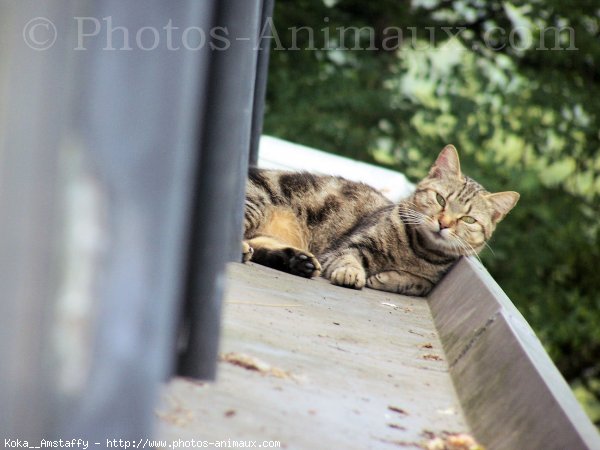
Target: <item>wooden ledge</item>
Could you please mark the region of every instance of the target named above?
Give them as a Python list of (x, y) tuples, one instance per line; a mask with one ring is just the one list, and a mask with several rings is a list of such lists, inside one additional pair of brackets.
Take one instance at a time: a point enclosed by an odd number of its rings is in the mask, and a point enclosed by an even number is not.
[(475, 437), (489, 449), (600, 449), (600, 436), (578, 403), (569, 387), (547, 354), (534, 332), (506, 295), (482, 265), (471, 258), (463, 258), (431, 293), (429, 299), (432, 315), (447, 357), (449, 368), (463, 411)]

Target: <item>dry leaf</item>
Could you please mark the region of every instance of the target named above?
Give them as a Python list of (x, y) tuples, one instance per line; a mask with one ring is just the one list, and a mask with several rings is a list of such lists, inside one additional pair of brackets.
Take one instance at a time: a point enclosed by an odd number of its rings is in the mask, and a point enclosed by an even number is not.
[(290, 373), (282, 369), (272, 366), (267, 363), (256, 358), (242, 353), (231, 352), (220, 356), (220, 360), (252, 371), (256, 371), (264, 375), (268, 375), (280, 378), (290, 378)]

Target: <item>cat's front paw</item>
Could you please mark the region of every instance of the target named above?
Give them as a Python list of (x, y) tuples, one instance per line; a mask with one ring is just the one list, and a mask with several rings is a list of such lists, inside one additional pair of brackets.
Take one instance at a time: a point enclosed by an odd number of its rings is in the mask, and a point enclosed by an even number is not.
[(253, 256), (254, 250), (246, 241), (242, 241), (242, 263), (245, 263), (251, 260), (252, 256)]
[(331, 274), (330, 279), (332, 283), (341, 286), (357, 289), (361, 289), (365, 286), (366, 280), (366, 274), (363, 268), (352, 266), (343, 266), (335, 269)]
[(385, 271), (369, 277), (366, 282), (367, 287), (378, 290), (414, 296), (426, 296), (434, 285), (425, 279), (413, 275), (405, 272), (389, 271)]
[(294, 253), (289, 262), (290, 273), (308, 278), (316, 277), (320, 275), (321, 271), (321, 266), (318, 260), (310, 253), (305, 253), (295, 249), (293, 249)]

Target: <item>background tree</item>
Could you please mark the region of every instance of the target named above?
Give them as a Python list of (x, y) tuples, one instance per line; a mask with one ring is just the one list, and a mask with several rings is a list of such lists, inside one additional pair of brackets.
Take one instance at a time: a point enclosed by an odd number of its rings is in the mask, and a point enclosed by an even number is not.
[(485, 264), (536, 331), (564, 376), (570, 381), (595, 422), (600, 424), (600, 277), (596, 271), (600, 263), (600, 85), (600, 7), (594, 0), (509, 2), (474, 0), (380, 0), (374, 3), (355, 0), (277, 0), (274, 24), (278, 40), (273, 42), (265, 128), (267, 133), (314, 147), (398, 169), (418, 180), (443, 146), (449, 142), (458, 146), (464, 170), (491, 189), (515, 189), (523, 196), (492, 244), (493, 251), (482, 255)]

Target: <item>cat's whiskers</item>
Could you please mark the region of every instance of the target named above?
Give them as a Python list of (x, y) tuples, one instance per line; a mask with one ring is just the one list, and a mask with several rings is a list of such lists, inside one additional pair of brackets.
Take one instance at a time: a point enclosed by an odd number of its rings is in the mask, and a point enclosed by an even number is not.
[(415, 204), (411, 202), (406, 202), (400, 206), (406, 211), (409, 211), (419, 215), (427, 217), (427, 215), (420, 211), (418, 206)]
[(458, 254), (462, 254), (461, 249), (461, 248), (456, 241), (457, 240), (453, 240), (449, 242), (453, 250)]
[(417, 218), (413, 219), (403, 219), (403, 223), (409, 225), (423, 226), (427, 221), (427, 220), (420, 218)]
[(491, 246), (486, 242), (488, 241), (484, 241), (484, 245), (491, 251), (492, 255), (496, 256), (495, 255), (495, 253)]
[(412, 216), (405, 216), (404, 218), (403, 216), (403, 221), (406, 223), (412, 222), (412, 224), (421, 224), (425, 223), (425, 219), (420, 217)]
[[(469, 246), (474, 253), (478, 258), (481, 263), (481, 260), (479, 256), (478, 257), (478, 253), (474, 248), (474, 247), (465, 240), (465, 244)], [(485, 240), (483, 241), (483, 245), (489, 249), (492, 253), (494, 256), (495, 254), (495, 252), (493, 250)]]
[(454, 234), (454, 240), (458, 243), (468, 256), (474, 255), (478, 254), (476, 252), (471, 245), (458, 235)]
[(455, 250), (457, 254), (462, 254), (464, 250), (464, 247), (459, 240), (457, 236), (452, 233), (451, 232), (449, 241), (448, 242), (454, 251)]
[(416, 225), (421, 225), (426, 222), (426, 218), (420, 217), (415, 215), (405, 214), (407, 215), (403, 215), (402, 219), (404, 223)]
[(408, 206), (406, 203), (413, 203), (411, 202), (407, 202), (399, 205), (400, 212), (403, 217), (403, 221), (407, 224), (414, 225), (421, 225), (425, 223), (430, 219), (427, 215), (420, 212)]
[(408, 198), (403, 200), (403, 203), (407, 203), (415, 207), (417, 207), (417, 204), (411, 200), (409, 199), (411, 198)]
[(400, 206), (404, 207), (408, 207), (406, 206), (409, 205), (411, 210), (417, 211), (418, 205), (415, 203), (409, 200), (403, 200), (400, 204)]
[(426, 215), (414, 209), (408, 207), (404, 205), (403, 204), (400, 208), (401, 212), (403, 213), (415, 215), (423, 217), (427, 216)]
[(482, 264), (481, 258), (479, 256), (477, 252), (473, 247), (472, 245), (467, 242), (467, 241), (456, 234), (456, 233), (452, 232), (451, 235), (455, 241), (456, 242), (460, 245), (462, 249), (464, 249), (468, 256), (473, 256)]

